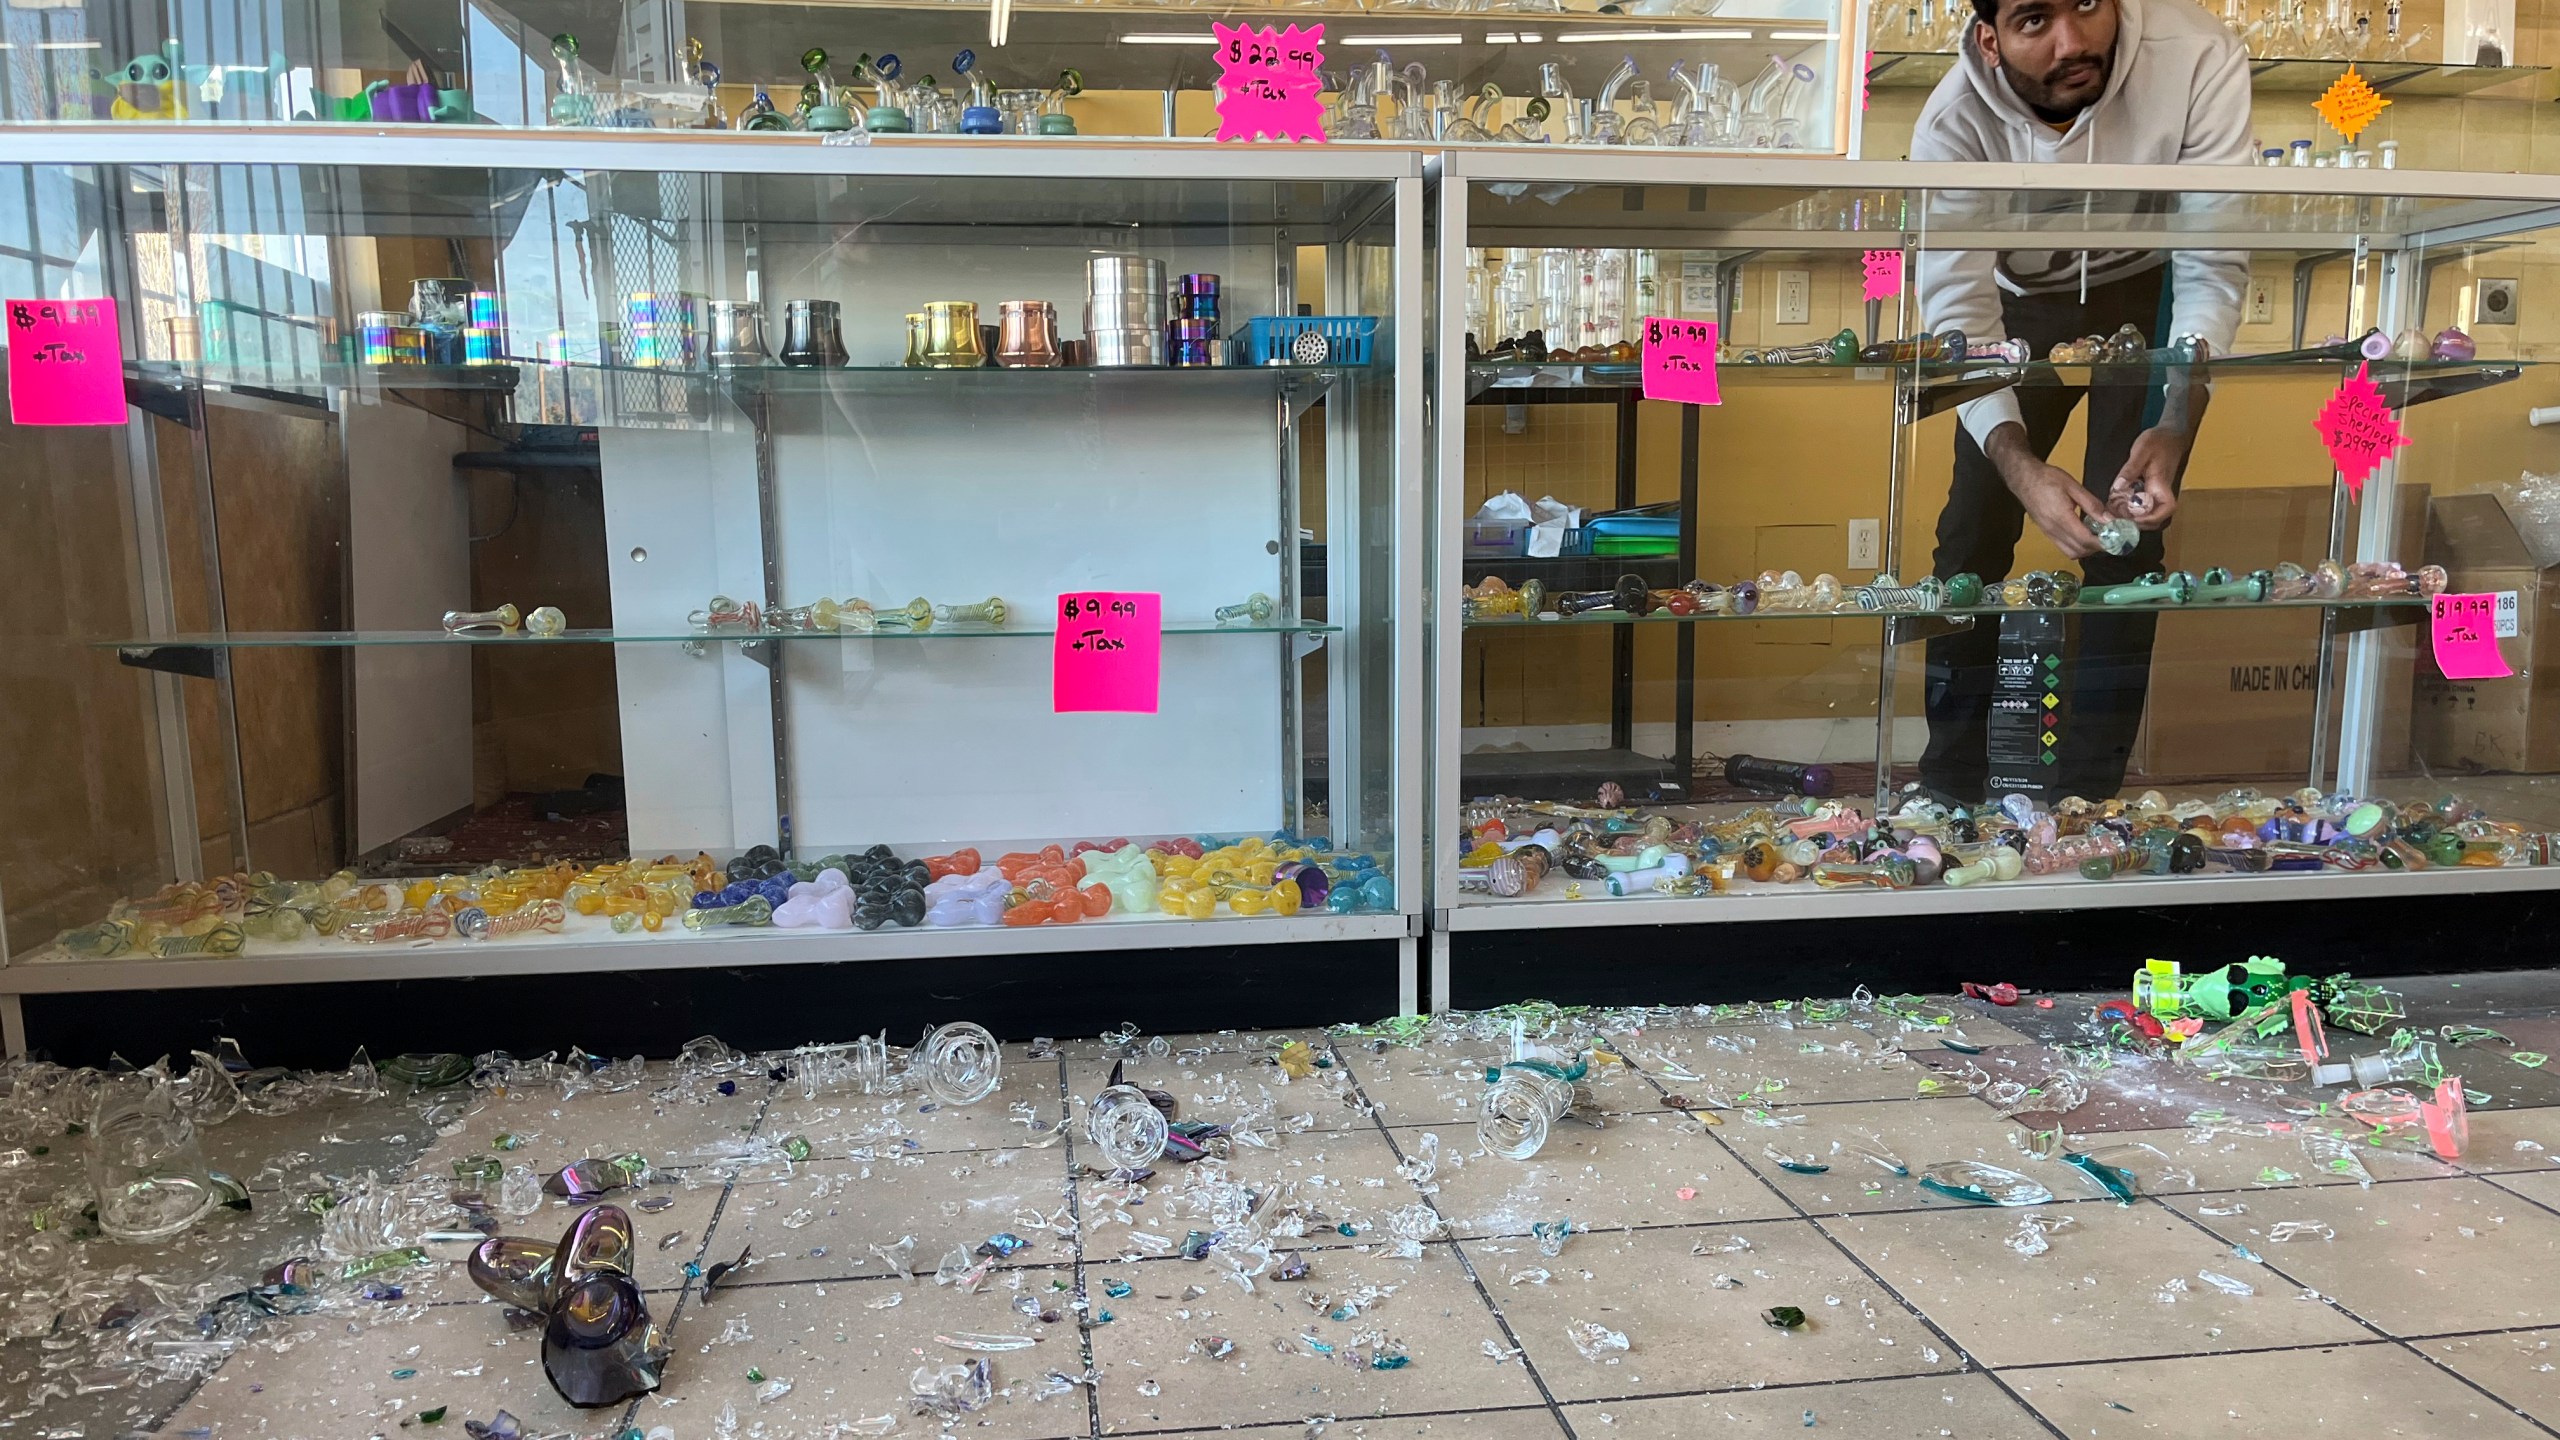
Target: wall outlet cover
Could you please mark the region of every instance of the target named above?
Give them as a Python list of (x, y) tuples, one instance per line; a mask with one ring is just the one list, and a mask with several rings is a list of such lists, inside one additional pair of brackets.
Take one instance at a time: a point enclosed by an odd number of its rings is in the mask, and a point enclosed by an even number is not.
[(2513, 325), (2518, 323), (2520, 296), (2520, 282), (2514, 279), (2484, 279), (2477, 281), (2476, 323), (2483, 325)]

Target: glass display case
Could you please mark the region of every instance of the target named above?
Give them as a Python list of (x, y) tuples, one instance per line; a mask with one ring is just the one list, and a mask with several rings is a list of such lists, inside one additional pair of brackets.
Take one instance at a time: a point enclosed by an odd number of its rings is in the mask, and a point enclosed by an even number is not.
[(1334, 140), (1436, 145), (1498, 143), (1855, 153), (1860, 11), (1847, 0), (1547, 0), (1150, 4), (1146, 0), (799, 3), (509, 5), (490, 0), (172, 9), (157, 28), (136, 29), (121, 8), (76, 3), (29, 8), (9, 20), (10, 64), (0, 68), (0, 117), (11, 123), (266, 124), (675, 130), (738, 133), (815, 132), (855, 137), (1206, 138), (1215, 133), (1220, 64), (1213, 24), (1322, 27), (1324, 130)]
[[(1434, 947), (1482, 930), (2546, 887), (2560, 800), (2542, 724), (2540, 563), (2560, 559), (2546, 472), (2560, 455), (2527, 415), (2557, 398), (2547, 333), (2492, 314), (2550, 272), (2560, 190), (2549, 178), (2242, 168), (1721, 163), (1670, 171), (1639, 156), (1450, 155), (1439, 192), (1434, 854)], [(2024, 515), (1972, 438), (1974, 407), (2009, 405), (2071, 478), (2104, 465), (2062, 544)], [(2072, 263), (2086, 250), (2101, 281), (1972, 337), (1943, 333), (1957, 280)], [(1716, 323), (1720, 405), (1644, 401), (1638, 361), (1646, 316)], [(2502, 596), (2508, 679), (2447, 680), (2430, 652), (2438, 592)], [(2345, 476), (2319, 428), (2325, 408), (2358, 389), (2407, 445)], [(2162, 430), (2190, 436), (2181, 484), (2149, 513), (2110, 484)], [(2228, 284), (2237, 324), (2216, 346), (2178, 330), (2180, 287)]]
[[(1368, 939), (1410, 946), (1419, 904), (1420, 615), (1422, 506), (1420, 157), (1393, 149), (1147, 152), (1135, 147), (833, 148), (799, 137), (554, 136), (488, 130), (441, 143), (231, 136), (192, 155), (163, 130), (153, 164), (81, 158), (94, 137), (47, 134), (55, 158), (0, 169), (18, 229), (0, 242), (6, 296), (115, 300), (130, 418), (120, 426), (6, 427), (11, 744), (0, 794), (8, 992)], [(1081, 711), (1065, 676), (1107, 643), (1132, 687)]]

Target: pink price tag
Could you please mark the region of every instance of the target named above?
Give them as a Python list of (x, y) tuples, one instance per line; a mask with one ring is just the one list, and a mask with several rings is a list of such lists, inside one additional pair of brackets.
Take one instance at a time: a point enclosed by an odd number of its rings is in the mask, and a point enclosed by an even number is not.
[(2431, 597), (2431, 633), (2434, 658), (2444, 677), (2454, 681), (2510, 677), (2514, 673), (2503, 657), (2496, 640), (2496, 597), (2490, 593), (2444, 594)]
[(2351, 498), (2360, 498), (2363, 482), (2394, 452), (2410, 442), (2378, 387), (2369, 379), (2369, 360), (2326, 401), (2314, 423)]
[(1059, 596), (1053, 651), (1053, 712), (1157, 713), (1161, 665), (1161, 599), (1154, 592), (1074, 592)]
[(116, 302), (109, 298), (69, 300), (15, 299), (6, 300), (10, 415), (18, 425), (121, 425), (128, 419)]
[(1708, 405), (1721, 404), (1717, 373), (1717, 323), (1705, 321), (1656, 317), (1644, 319), (1641, 372), (1643, 398)]
[(1212, 29), (1220, 65), (1217, 142), (1248, 142), (1261, 138), (1324, 143), (1320, 75), (1324, 27), (1321, 23), (1303, 30), (1294, 25), (1277, 32), (1268, 27), (1231, 26), (1213, 22)]
[(1898, 249), (1878, 249), (1865, 251), (1862, 258), (1863, 284), (1863, 300), (1877, 301), (1901, 295), (1903, 288), (1903, 253)]

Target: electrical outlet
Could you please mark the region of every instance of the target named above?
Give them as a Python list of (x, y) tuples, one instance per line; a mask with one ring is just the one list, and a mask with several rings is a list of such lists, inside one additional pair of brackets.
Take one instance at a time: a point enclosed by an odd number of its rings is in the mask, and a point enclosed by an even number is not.
[(1810, 274), (1809, 270), (1789, 269), (1778, 271), (1774, 323), (1781, 325), (1804, 325), (1810, 323)]
[(2252, 278), (2248, 285), (2246, 297), (2246, 323), (2255, 324), (2272, 323), (2272, 286), (2266, 279)]
[(1873, 518), (1851, 519), (1848, 523), (1848, 567), (1852, 569), (1873, 569), (1881, 564), (1881, 521)]
[(2518, 323), (2519, 307), (2519, 282), (2512, 279), (2484, 279), (2478, 282), (2476, 323), (2484, 325), (2494, 324), (2513, 325)]

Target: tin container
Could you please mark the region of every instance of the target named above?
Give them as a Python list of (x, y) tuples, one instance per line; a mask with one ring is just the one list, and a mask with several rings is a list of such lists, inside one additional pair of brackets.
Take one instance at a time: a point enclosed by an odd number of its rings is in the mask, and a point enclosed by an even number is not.
[(507, 362), (504, 330), (496, 326), (466, 326), (462, 333), (463, 350), (462, 363), (467, 367), (497, 366)]
[(1126, 293), (1122, 294), (1098, 294), (1088, 298), (1084, 309), (1085, 327), (1088, 331), (1105, 328), (1158, 327), (1168, 318), (1163, 297), (1155, 294)]
[(923, 309), (926, 323), (924, 362), (930, 368), (972, 368), (985, 366), (987, 358), (974, 302), (962, 301), (927, 302)]
[(1097, 368), (1160, 367), (1164, 362), (1164, 331), (1154, 328), (1109, 328), (1090, 331), (1086, 338), (1091, 351), (1091, 364)]
[(1172, 366), (1187, 368), (1210, 366), (1214, 364), (1217, 341), (1216, 321), (1207, 319), (1178, 318), (1168, 323), (1167, 331), (1167, 359)]
[(1087, 290), (1089, 295), (1120, 293), (1144, 293), (1161, 297), (1166, 290), (1163, 262), (1149, 257), (1123, 254), (1107, 254), (1088, 258), (1087, 264)]
[(693, 349), (693, 334), (689, 327), (669, 322), (635, 322), (626, 327), (625, 338), (628, 364), (635, 368), (652, 369), (691, 369)]
[(764, 333), (764, 317), (761, 303), (753, 301), (714, 301), (707, 306), (709, 363), (716, 369), (754, 368), (769, 364), (771, 360)]
[(1054, 306), (1047, 300), (1008, 300), (1000, 303), (1000, 321), (996, 355), (998, 365), (1010, 368), (1056, 368), (1061, 362)]
[(840, 367), (847, 363), (847, 354), (840, 326), (840, 307), (837, 302), (821, 300), (795, 300), (786, 302), (780, 357), (782, 365), (797, 367)]
[(358, 338), (357, 363), (368, 365), (385, 365), (399, 363), (396, 353), (396, 336), (399, 331), (409, 329), (407, 316), (401, 312), (372, 311), (359, 313), (356, 318)]
[(473, 290), (468, 294), (466, 328), (503, 328), (505, 323), (502, 297), (494, 290)]
[(626, 294), (625, 319), (630, 324), (663, 323), (697, 326), (701, 318), (700, 297), (689, 292), (656, 292), (643, 291)]

